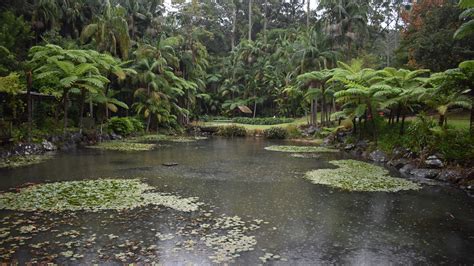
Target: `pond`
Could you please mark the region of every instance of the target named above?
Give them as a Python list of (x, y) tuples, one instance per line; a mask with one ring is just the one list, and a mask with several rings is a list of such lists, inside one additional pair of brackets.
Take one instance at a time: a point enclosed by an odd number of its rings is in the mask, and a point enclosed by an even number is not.
[[(394, 192), (351, 192), (312, 183), (303, 177), (307, 171), (336, 167), (328, 161), (351, 158), (343, 153), (322, 153), (317, 156), (293, 156), (289, 153), (264, 150), (271, 145), (282, 145), (283, 142), (258, 139), (230, 139), (214, 138), (189, 143), (173, 143), (152, 151), (132, 152), (105, 151), (93, 149), (85, 149), (59, 154), (47, 162), (23, 168), (0, 170), (0, 189), (5, 191), (23, 184), (105, 178), (118, 179), (139, 179), (161, 192), (184, 197), (198, 197), (203, 204), (197, 212), (182, 212), (162, 206), (148, 206), (123, 211), (105, 210), (96, 212), (68, 211), (55, 213), (35, 212), (0, 211), (1, 226), (0, 233), (0, 253), (5, 261), (30, 262), (53, 261), (57, 263), (105, 263), (158, 261), (165, 264), (182, 264), (186, 263), (207, 264), (230, 262), (242, 265), (267, 263), (276, 264), (385, 264), (389, 262), (400, 264), (474, 264), (474, 200), (461, 191), (446, 185), (422, 185), (422, 189)], [(179, 164), (172, 167), (162, 165), (171, 162)]]

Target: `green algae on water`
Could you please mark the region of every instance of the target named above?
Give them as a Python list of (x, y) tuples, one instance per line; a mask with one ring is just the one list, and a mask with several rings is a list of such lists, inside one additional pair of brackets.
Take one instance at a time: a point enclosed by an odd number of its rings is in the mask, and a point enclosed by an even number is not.
[(300, 146), (280, 145), (275, 145), (271, 146), (265, 147), (266, 150), (273, 151), (283, 152), (298, 153), (331, 153), (338, 152), (338, 150), (319, 146)]
[(202, 203), (197, 202), (197, 198), (183, 198), (173, 195), (155, 192), (153, 191), (153, 187), (141, 182), (137, 179), (99, 179), (97, 180), (71, 181), (41, 184), (22, 188), (18, 193), (12, 192), (4, 193), (0, 194), (0, 209), (22, 211), (49, 211), (53, 212), (66, 211), (76, 211), (83, 210), (88, 211), (111, 210), (123, 210), (132, 209), (149, 205), (159, 205), (185, 212), (195, 211)]
[(47, 160), (52, 158), (54, 156), (51, 154), (43, 154), (41, 155), (19, 155), (10, 157), (3, 159), (0, 160), (0, 168), (15, 168), (27, 166), (41, 163)]
[(127, 141), (112, 141), (108, 142), (102, 142), (95, 146), (88, 146), (88, 148), (107, 150), (122, 151), (146, 151), (154, 149), (157, 146), (153, 144), (137, 143), (135, 143)]
[(420, 189), (420, 185), (408, 180), (389, 176), (389, 172), (385, 169), (383, 167), (356, 160), (341, 160), (337, 161), (330, 161), (331, 164), (338, 166), (336, 169), (319, 169), (307, 172), (305, 177), (313, 183), (326, 185), (350, 191), (358, 191), (375, 192), (379, 191), (388, 192), (395, 192), (403, 190), (416, 190)]

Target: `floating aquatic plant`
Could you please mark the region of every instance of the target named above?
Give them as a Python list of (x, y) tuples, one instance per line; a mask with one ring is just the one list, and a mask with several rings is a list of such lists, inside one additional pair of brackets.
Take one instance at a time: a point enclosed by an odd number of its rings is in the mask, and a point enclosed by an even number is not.
[(174, 136), (159, 134), (155, 134), (157, 135), (146, 135), (138, 137), (132, 139), (132, 141), (137, 142), (157, 142), (161, 141), (176, 142), (193, 142), (199, 140), (203, 140), (207, 139), (206, 137), (196, 136)]
[(112, 141), (108, 142), (102, 142), (95, 146), (88, 146), (88, 148), (101, 149), (105, 150), (126, 151), (146, 151), (154, 149), (156, 146), (155, 144), (135, 143), (127, 141)]
[(21, 156), (23, 155), (14, 156), (0, 160), (0, 168), (15, 168), (37, 164), (41, 163), (47, 160), (52, 158), (54, 156), (51, 154), (45, 154), (41, 155), (29, 155)]
[(421, 189), (419, 185), (411, 181), (400, 178), (390, 177), (388, 171), (382, 167), (364, 162), (353, 160), (340, 160), (338, 161), (330, 161), (330, 163), (339, 167), (335, 169), (320, 169), (307, 172), (305, 177), (315, 184), (321, 184), (339, 188), (351, 191), (366, 191), (373, 192), (377, 191), (394, 192), (405, 190), (416, 190)]
[(321, 153), (338, 152), (338, 150), (319, 146), (300, 146), (280, 145), (275, 145), (271, 146), (265, 147), (266, 150), (273, 151), (285, 152), (298, 153)]
[(119, 180), (113, 179), (101, 179), (97, 180), (73, 181), (41, 184), (28, 187), (22, 189), (17, 193), (12, 192), (0, 194), (0, 209), (16, 210), (21, 211), (35, 211), (40, 210), (56, 212), (69, 210), (73, 211), (80, 210), (92, 211), (107, 210), (120, 210), (131, 209), (148, 205), (159, 205), (185, 212), (195, 211), (202, 203), (197, 202), (197, 198), (182, 198), (174, 195), (152, 192), (153, 187), (143, 183), (136, 179)]

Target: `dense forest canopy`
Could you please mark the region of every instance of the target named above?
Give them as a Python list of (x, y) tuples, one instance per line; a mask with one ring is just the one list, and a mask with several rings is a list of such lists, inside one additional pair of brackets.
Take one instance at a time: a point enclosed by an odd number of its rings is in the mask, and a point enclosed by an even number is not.
[[(0, 75), (9, 77), (2, 82), (19, 83), (16, 87), (55, 96), (56, 102), (35, 107), (53, 120), (73, 124), (82, 128), (83, 117), (87, 116), (96, 122), (103, 123), (115, 113), (119, 115), (135, 115), (146, 122), (146, 128), (176, 128), (204, 115), (239, 115), (240, 107), (250, 109), (254, 116), (282, 116), (297, 117), (320, 111), (326, 114), (327, 122), (335, 118), (333, 114), (350, 118), (364, 116), (373, 111), (366, 109), (353, 113), (351, 107), (339, 110), (350, 105), (340, 91), (355, 82), (368, 88), (374, 84), (358, 71), (369, 68), (377, 70), (392, 67), (410, 70), (427, 69), (434, 73), (457, 68), (460, 63), (473, 58), (474, 38), (471, 33), (452, 38), (464, 23), (469, 24), (469, 5), (460, 5), (457, 1), (439, 0), (405, 1), (355, 0), (323, 0), (319, 1), (291, 0), (201, 0), (164, 2), (159, 0), (8, 0), (0, 2)], [(471, 74), (463, 71), (458, 92), (435, 91), (431, 93), (449, 94), (454, 105), (468, 108), (470, 104), (464, 93), (469, 84)], [(3, 113), (21, 120), (15, 107), (2, 109)], [(404, 104), (382, 104), (374, 107), (374, 111), (381, 108), (398, 109)], [(388, 91), (380, 101), (399, 99), (400, 92), (391, 91), (393, 97), (388, 97)], [(426, 82), (414, 86), (423, 88), (444, 87), (439, 84)], [(400, 89), (402, 85), (384, 82), (384, 86)], [(396, 74), (390, 70), (385, 73), (376, 72), (378, 77)], [(415, 94), (421, 100), (428, 91)], [(353, 71), (352, 75), (362, 75), (358, 79), (343, 71)], [(40, 127), (48, 121), (33, 121)], [(430, 77), (428, 70), (420, 78)], [(10, 96), (10, 106), (17, 98)]]

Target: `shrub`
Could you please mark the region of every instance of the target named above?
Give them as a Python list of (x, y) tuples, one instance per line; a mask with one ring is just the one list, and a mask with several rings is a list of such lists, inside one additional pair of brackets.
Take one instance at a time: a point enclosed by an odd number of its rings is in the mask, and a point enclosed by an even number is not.
[(230, 137), (245, 137), (247, 134), (245, 127), (236, 125), (231, 125), (227, 126), (219, 127), (217, 134), (221, 136)]
[(130, 117), (128, 118), (131, 123), (132, 123), (134, 130), (134, 132), (143, 132), (145, 128), (145, 126), (143, 122), (139, 119), (132, 117)]
[(293, 138), (297, 138), (302, 136), (301, 132), (296, 125), (290, 125), (286, 127), (286, 129), (288, 133), (288, 137)]
[(294, 119), (290, 118), (275, 118), (271, 117), (265, 118), (256, 118), (240, 117), (236, 117), (231, 120), (235, 123), (247, 124), (258, 125), (273, 125), (278, 124), (289, 123), (294, 122)]
[(134, 126), (130, 119), (126, 117), (112, 117), (108, 122), (108, 129), (115, 133), (120, 135), (125, 136), (129, 135), (134, 132)]
[(284, 139), (288, 137), (288, 132), (285, 128), (279, 127), (274, 127), (264, 130), (264, 136), (269, 139)]

